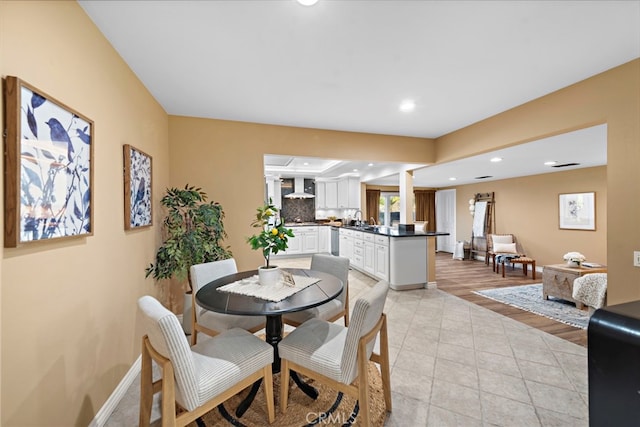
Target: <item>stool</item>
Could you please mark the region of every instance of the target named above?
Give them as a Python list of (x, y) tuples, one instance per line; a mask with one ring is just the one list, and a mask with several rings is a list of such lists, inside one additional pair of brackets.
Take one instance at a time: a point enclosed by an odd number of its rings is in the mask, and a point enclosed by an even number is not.
[[(536, 278), (535, 260), (531, 258), (527, 257), (520, 257), (508, 259), (508, 262), (515, 264), (518, 263), (522, 264), (523, 273), (526, 277), (528, 270), (528, 266), (531, 265), (532, 269), (532, 279), (535, 280)], [(505, 277), (505, 262), (503, 259), (502, 263), (502, 277)]]

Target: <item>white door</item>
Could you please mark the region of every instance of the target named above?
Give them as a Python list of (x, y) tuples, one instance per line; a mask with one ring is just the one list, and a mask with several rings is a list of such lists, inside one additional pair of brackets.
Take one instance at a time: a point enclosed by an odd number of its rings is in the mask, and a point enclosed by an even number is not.
[(453, 253), (455, 248), (456, 236), (455, 230), (456, 226), (456, 189), (450, 190), (441, 190), (436, 192), (436, 198), (435, 202), (436, 208), (436, 230), (451, 233), (447, 236), (437, 236), (437, 250), (440, 251), (449, 252)]

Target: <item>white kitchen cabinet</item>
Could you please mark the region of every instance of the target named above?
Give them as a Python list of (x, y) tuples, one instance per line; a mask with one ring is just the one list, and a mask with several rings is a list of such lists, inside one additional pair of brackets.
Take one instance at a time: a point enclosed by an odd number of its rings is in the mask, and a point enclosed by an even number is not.
[(318, 227), (313, 226), (311, 227), (299, 227), (300, 231), (301, 231), (300, 236), (302, 240), (301, 250), (303, 254), (312, 254), (318, 252)]
[(375, 235), (374, 238), (374, 259), (375, 257), (374, 266), (375, 270), (374, 275), (378, 278), (388, 281), (390, 276), (389, 259), (389, 237), (385, 236)]
[(293, 255), (302, 253), (302, 240), (298, 234), (296, 229), (294, 232), (294, 237), (288, 237), (288, 248), (284, 251), (278, 253), (278, 255)]
[(331, 226), (318, 226), (318, 253), (331, 253)]
[(375, 244), (371, 241), (364, 241), (363, 270), (371, 275), (375, 275)]
[(346, 178), (337, 182), (337, 190), (338, 208), (360, 209), (360, 181), (356, 178)]
[(327, 209), (326, 200), (326, 182), (321, 182), (315, 181), (315, 209)]
[(338, 208), (338, 182), (325, 182), (325, 198), (324, 207), (330, 209), (334, 209)]
[(295, 236), (288, 239), (288, 247), (286, 251), (280, 252), (275, 256), (283, 255), (282, 256), (309, 254), (317, 253), (319, 250), (319, 226), (295, 226), (291, 228)]
[(353, 231), (345, 229), (340, 229), (340, 240), (339, 255), (350, 259), (350, 263), (353, 257)]
[(355, 232), (353, 238), (353, 255), (350, 260), (351, 265), (359, 269), (363, 269), (364, 257), (364, 247), (363, 232)]

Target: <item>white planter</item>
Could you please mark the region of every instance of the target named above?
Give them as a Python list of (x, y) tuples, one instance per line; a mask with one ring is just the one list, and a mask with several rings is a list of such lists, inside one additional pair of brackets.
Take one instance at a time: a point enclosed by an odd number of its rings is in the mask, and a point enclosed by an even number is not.
[(567, 261), (567, 266), (570, 267), (580, 267), (580, 262), (576, 261)]
[(183, 314), (182, 325), (184, 332), (188, 335), (192, 333), (191, 329), (193, 324), (191, 323), (192, 317), (192, 312), (193, 308), (192, 303), (192, 296), (191, 292), (187, 292), (189, 293), (184, 293), (184, 301)]
[(258, 272), (259, 282), (262, 285), (271, 286), (275, 286), (281, 278), (281, 273), (280, 269), (276, 266), (272, 266), (269, 268), (262, 266), (258, 268)]

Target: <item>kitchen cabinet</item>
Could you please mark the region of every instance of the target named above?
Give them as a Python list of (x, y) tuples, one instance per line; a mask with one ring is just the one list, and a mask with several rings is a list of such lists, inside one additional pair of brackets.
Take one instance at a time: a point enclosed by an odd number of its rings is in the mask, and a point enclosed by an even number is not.
[(363, 270), (370, 275), (375, 276), (375, 244), (371, 241), (366, 241), (365, 239), (364, 245)]
[(356, 178), (346, 178), (337, 182), (337, 200), (338, 208), (360, 209), (360, 181)]
[(363, 269), (364, 251), (364, 247), (363, 232), (355, 231), (353, 237), (353, 255), (350, 261), (352, 266), (361, 270)]
[(323, 209), (327, 208), (326, 201), (326, 182), (320, 182), (316, 181), (315, 188), (315, 209)]
[(347, 257), (351, 261), (353, 257), (353, 231), (345, 229), (340, 229), (340, 245), (339, 250), (340, 256)]
[(325, 182), (325, 208), (333, 209), (338, 208), (338, 182)]
[(301, 246), (301, 250), (303, 254), (312, 254), (318, 252), (318, 227), (313, 226), (311, 227), (299, 227), (300, 231), (300, 238), (302, 239)]
[(286, 251), (279, 252), (276, 256), (282, 255), (283, 256), (293, 255), (310, 254), (317, 253), (319, 250), (319, 226), (295, 226), (291, 228), (295, 236), (288, 239), (288, 247)]
[(331, 226), (318, 226), (318, 253), (331, 253)]
[(383, 236), (375, 236), (374, 253), (374, 276), (380, 279), (384, 280), (389, 281), (389, 274), (390, 268), (389, 259), (390, 261), (389, 252), (389, 237)]

